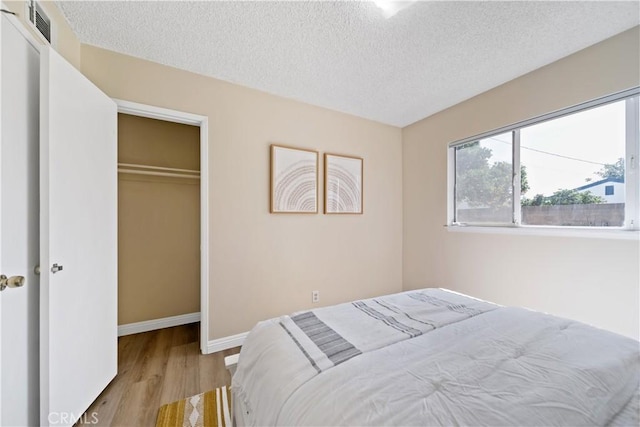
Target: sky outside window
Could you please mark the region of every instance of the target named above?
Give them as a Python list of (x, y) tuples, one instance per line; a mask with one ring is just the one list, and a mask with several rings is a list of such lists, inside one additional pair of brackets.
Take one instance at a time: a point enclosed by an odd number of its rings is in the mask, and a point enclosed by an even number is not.
[[(537, 194), (548, 196), (560, 189), (575, 189), (588, 183), (585, 179), (590, 178), (592, 183), (603, 178), (594, 173), (600, 171), (605, 164), (612, 164), (625, 156), (625, 100), (527, 127), (521, 129), (521, 164), (526, 167), (529, 187), (525, 197), (532, 197)], [(501, 135), (493, 136), (481, 141), (481, 146), (492, 149), (492, 157), (488, 162), (511, 161), (511, 132)]]
[(530, 189), (525, 195), (530, 198), (537, 194), (548, 196), (560, 189), (574, 189), (588, 183), (587, 178), (593, 182), (603, 179), (594, 173), (602, 169), (605, 164), (612, 164), (625, 156), (625, 100), (521, 129), (521, 164), (526, 166)]

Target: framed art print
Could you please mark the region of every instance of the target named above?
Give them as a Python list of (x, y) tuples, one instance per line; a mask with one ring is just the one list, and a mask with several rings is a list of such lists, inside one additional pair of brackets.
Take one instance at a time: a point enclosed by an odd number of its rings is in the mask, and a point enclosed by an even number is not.
[(358, 157), (346, 156), (325, 153), (324, 157), (325, 179), (325, 186), (324, 209), (325, 214), (363, 214), (363, 159)]
[(270, 213), (318, 213), (318, 152), (309, 150), (283, 146), (272, 144), (271, 149), (271, 186)]

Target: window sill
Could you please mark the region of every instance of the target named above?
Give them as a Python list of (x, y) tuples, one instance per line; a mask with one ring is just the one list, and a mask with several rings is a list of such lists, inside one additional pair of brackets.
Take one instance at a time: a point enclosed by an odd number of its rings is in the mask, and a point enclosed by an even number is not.
[(594, 238), (603, 239), (640, 241), (640, 230), (634, 230), (594, 228), (577, 228), (557, 227), (535, 226), (522, 227), (514, 226), (503, 226), (451, 225), (446, 227), (447, 231), (454, 232), (490, 234), (525, 235), (559, 237)]

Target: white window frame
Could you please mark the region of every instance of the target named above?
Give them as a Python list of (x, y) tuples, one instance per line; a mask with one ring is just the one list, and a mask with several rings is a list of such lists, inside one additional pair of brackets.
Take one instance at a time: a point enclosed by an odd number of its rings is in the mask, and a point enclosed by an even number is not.
[[(640, 240), (640, 169), (638, 164), (640, 147), (640, 136), (638, 118), (640, 107), (640, 88), (634, 88), (516, 123), (474, 136), (450, 143), (448, 148), (447, 201), (447, 230), (454, 231), (506, 234), (544, 235), (626, 239)], [(520, 129), (533, 125), (563, 117), (626, 99), (625, 190), (625, 220), (623, 226), (619, 227), (538, 226), (521, 224), (520, 183)], [(456, 175), (455, 154), (456, 147), (512, 131), (513, 196), (512, 223), (463, 223), (455, 222), (455, 179)]]

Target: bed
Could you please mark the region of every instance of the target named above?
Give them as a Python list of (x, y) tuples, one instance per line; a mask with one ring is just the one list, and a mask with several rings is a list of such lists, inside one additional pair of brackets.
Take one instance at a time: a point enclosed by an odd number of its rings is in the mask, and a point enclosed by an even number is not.
[(232, 381), (234, 416), (238, 425), (518, 425), (639, 425), (640, 350), (638, 341), (580, 323), (521, 308), (501, 306), (442, 289), (429, 288), (296, 313), (258, 323), (245, 340)]

